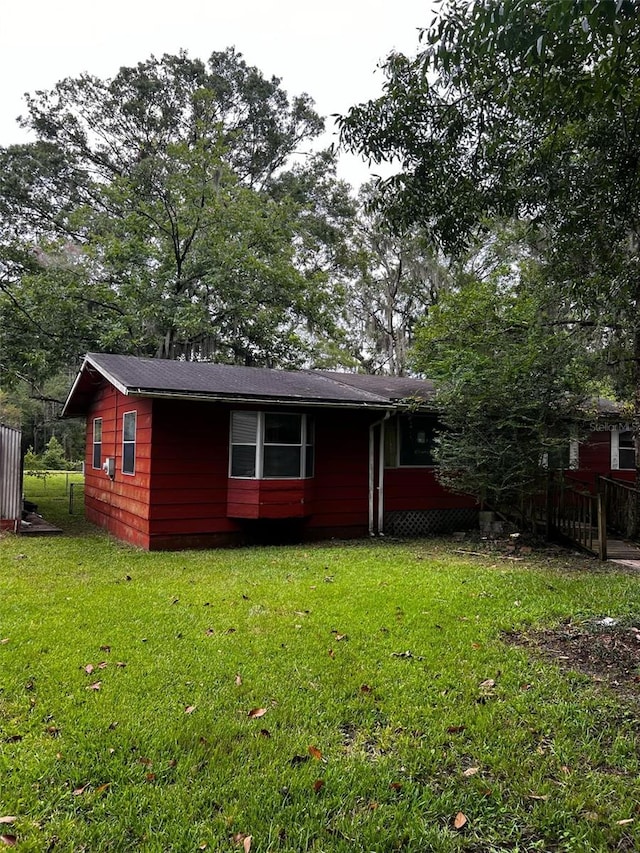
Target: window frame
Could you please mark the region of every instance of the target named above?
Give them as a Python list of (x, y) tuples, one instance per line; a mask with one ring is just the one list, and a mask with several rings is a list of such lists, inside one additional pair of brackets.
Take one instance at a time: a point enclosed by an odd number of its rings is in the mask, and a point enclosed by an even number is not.
[(432, 460), (428, 463), (423, 464), (416, 462), (402, 462), (402, 438), (401, 419), (409, 417), (422, 418), (431, 422), (433, 434), (437, 431), (438, 421), (436, 416), (430, 413), (418, 413), (409, 415), (398, 415), (392, 420), (384, 423), (385, 433), (385, 458), (384, 462), (385, 468), (398, 469), (409, 469), (413, 468), (426, 469), (432, 469), (437, 467), (436, 462)]
[[(313, 417), (305, 413), (285, 411), (233, 410), (230, 412), (229, 429), (229, 454), (228, 477), (232, 479), (257, 480), (304, 480), (313, 478), (315, 474), (315, 431)], [(265, 448), (271, 447), (298, 448), (298, 473), (285, 475), (265, 474)], [(300, 442), (272, 442), (266, 440), (267, 419), (270, 415), (277, 416), (293, 416), (299, 419), (300, 435)], [(255, 441), (234, 441), (234, 415), (252, 415), (256, 418)], [(254, 475), (234, 474), (234, 447), (254, 447)]]
[[(103, 417), (94, 417), (92, 425), (92, 470), (101, 470), (102, 466), (102, 446), (103, 424)], [(96, 434), (98, 424), (99, 428), (100, 438), (98, 442), (96, 439)], [(96, 466), (96, 453), (97, 452), (98, 463)]]
[[(122, 445), (121, 470), (123, 475), (131, 476), (135, 476), (136, 466), (137, 423), (137, 410), (131, 410), (123, 413), (122, 418)], [(133, 416), (133, 439), (126, 439), (126, 427), (125, 425), (127, 416)], [(133, 447), (132, 470), (125, 469), (125, 463), (126, 455), (125, 447)]]
[[(628, 429), (616, 429), (611, 432), (611, 470), (631, 471), (635, 470), (636, 466), (635, 453), (635, 443), (632, 431)], [(629, 454), (633, 454), (633, 464), (630, 466), (621, 464), (621, 459), (623, 452), (627, 458)], [(621, 444), (621, 438), (628, 435), (632, 436), (629, 444), (627, 441)]]

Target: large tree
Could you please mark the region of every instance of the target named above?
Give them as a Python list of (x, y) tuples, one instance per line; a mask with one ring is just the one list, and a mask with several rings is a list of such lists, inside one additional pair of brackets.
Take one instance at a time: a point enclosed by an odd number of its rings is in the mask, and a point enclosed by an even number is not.
[[(318, 263), (301, 263), (300, 246), (308, 239), (310, 211), (315, 211), (315, 191), (320, 184), (337, 185), (334, 157), (296, 165), (291, 183), (298, 191), (284, 191), (284, 176), (304, 140), (312, 140), (324, 126), (307, 95), (289, 99), (277, 78), (267, 79), (232, 49), (212, 55), (206, 63), (182, 54), (148, 59), (106, 81), (88, 75), (62, 81), (51, 91), (31, 94), (23, 124), (36, 134), (38, 142), (0, 150), (0, 321), (4, 382), (21, 375), (41, 381), (90, 347), (153, 355), (212, 358), (245, 363), (292, 364), (311, 356), (317, 341), (333, 334), (340, 297), (339, 269), (333, 279), (320, 262), (320, 234), (314, 244)], [(331, 229), (351, 212), (335, 205)]]
[(481, 504), (512, 514), (529, 511), (529, 499), (541, 490), (540, 472), (544, 460), (553, 467), (569, 465), (569, 442), (572, 435), (578, 437), (587, 415), (584, 394), (587, 383), (587, 362), (582, 328), (558, 324), (554, 295), (540, 278), (541, 272), (536, 260), (521, 254), (516, 234), (511, 229), (512, 245), (505, 244), (505, 234), (497, 235), (481, 249), (483, 275), (469, 259), (418, 326), (413, 354), (413, 367), (428, 374), (436, 383), (436, 400), (444, 427), (438, 438), (435, 451), (438, 477), (448, 488), (475, 496)]
[(343, 142), (374, 160), (398, 159), (401, 170), (382, 187), (388, 212), (403, 224), (419, 222), (448, 254), (463, 253), (473, 238), (497, 217), (513, 217), (532, 224), (546, 281), (556, 289), (559, 322), (593, 328), (595, 344), (608, 354), (610, 370), (628, 380), (625, 391), (636, 399), (636, 433), (640, 430), (640, 8), (635, 0), (517, 0), (449, 1), (433, 25), (422, 33), (422, 47), (413, 59), (394, 53), (387, 62), (385, 92), (380, 99), (354, 107), (342, 121)]

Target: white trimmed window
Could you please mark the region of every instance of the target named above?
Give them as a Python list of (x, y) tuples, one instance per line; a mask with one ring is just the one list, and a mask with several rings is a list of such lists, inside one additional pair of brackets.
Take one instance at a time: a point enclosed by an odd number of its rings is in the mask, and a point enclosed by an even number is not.
[(611, 433), (611, 470), (635, 470), (635, 443), (632, 431), (625, 431), (613, 430)]
[(265, 479), (297, 479), (314, 477), (314, 439), (312, 418), (304, 414), (235, 411), (231, 413), (230, 477)]
[(103, 419), (101, 418), (94, 418), (93, 423), (92, 463), (92, 469), (101, 469), (102, 447), (102, 433)]
[(133, 411), (123, 413), (123, 430), (122, 453), (122, 474), (135, 475), (136, 437), (136, 427), (137, 413)]

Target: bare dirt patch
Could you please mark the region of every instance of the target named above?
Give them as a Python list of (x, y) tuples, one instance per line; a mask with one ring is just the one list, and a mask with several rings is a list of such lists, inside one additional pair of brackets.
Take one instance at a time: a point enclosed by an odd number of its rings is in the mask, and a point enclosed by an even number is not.
[(603, 684), (611, 690), (622, 700), (640, 703), (640, 619), (624, 621), (604, 618), (577, 623), (569, 622), (552, 629), (527, 633), (509, 632), (504, 638), (506, 642), (529, 648), (548, 659), (552, 660), (565, 669), (580, 672)]

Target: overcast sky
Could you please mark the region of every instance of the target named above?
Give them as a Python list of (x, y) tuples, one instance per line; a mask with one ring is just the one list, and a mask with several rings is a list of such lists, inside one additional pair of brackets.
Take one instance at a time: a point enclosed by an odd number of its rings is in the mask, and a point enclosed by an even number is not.
[[(110, 0), (104, 4), (84, 0), (5, 0), (0, 22), (0, 146), (27, 139), (14, 119), (24, 111), (23, 93), (53, 87), (58, 80), (85, 72), (111, 78), (120, 67), (184, 48), (191, 56), (206, 59), (211, 53), (234, 45), (249, 64), (257, 66), (266, 76), (277, 75), (290, 95), (306, 92), (314, 98), (318, 112), (328, 118), (327, 125), (335, 140), (335, 130), (329, 114), (346, 112), (351, 105), (378, 95), (382, 84), (382, 73), (375, 68), (392, 49), (414, 54), (418, 45), (418, 28), (427, 26), (431, 20), (430, 0), (327, 0), (311, 3), (304, 0), (207, 0)], [(340, 175), (355, 185), (367, 179), (369, 172), (367, 165), (342, 157)]]

